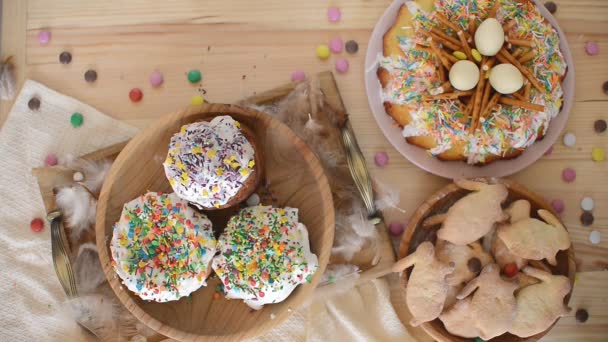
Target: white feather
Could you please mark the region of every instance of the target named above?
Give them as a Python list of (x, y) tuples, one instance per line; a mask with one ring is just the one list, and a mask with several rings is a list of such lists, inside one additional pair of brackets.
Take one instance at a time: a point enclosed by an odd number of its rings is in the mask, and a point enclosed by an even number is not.
[(375, 201), (376, 209), (381, 211), (389, 209), (394, 209), (398, 210), (403, 213), (406, 212), (398, 206), (400, 202), (400, 195), (398, 187), (391, 187), (384, 184), (375, 180), (375, 187), (376, 199)]
[(312, 132), (313, 133), (317, 133), (321, 131), (324, 127), (318, 123), (313, 119), (311, 114), (309, 112), (308, 117), (309, 118), (304, 127), (306, 129)]
[(75, 159), (70, 156), (66, 156), (66, 165), (75, 171), (79, 171), (83, 173), (85, 179), (80, 183), (82, 184), (95, 194), (99, 193), (109, 170), (112, 164), (112, 160), (105, 159), (97, 161), (91, 161), (84, 159)]
[(336, 236), (334, 240), (334, 245), (332, 249), (332, 254), (340, 255), (349, 262), (368, 242), (372, 241), (372, 247), (376, 245), (375, 241), (378, 236), (375, 227), (366, 217), (360, 204), (356, 201), (353, 206), (352, 214), (347, 216), (339, 215), (336, 218)]
[(96, 201), (86, 189), (81, 186), (77, 185), (77, 186), (61, 188), (56, 195), (56, 203), (65, 217), (67, 225), (71, 228), (70, 236), (73, 241), (77, 241), (84, 231), (88, 230), (95, 221), (96, 211)]
[(15, 83), (16, 85), (14, 74), (14, 68), (9, 56), (9, 58), (3, 62), (5, 63), (0, 63), (0, 98), (3, 100), (8, 100), (14, 97), (15, 91)]
[(309, 305), (313, 301), (323, 301), (328, 300), (334, 297), (348, 292), (354, 288), (357, 284), (360, 276), (360, 270), (356, 265), (348, 264), (336, 264), (334, 265), (329, 265), (324, 273), (319, 286), (315, 290), (314, 294), (305, 306)]
[(97, 249), (95, 244), (89, 242), (80, 245), (77, 256), (74, 262), (74, 270), (76, 278), (76, 282), (78, 293), (83, 294), (93, 293), (98, 287), (106, 281), (104, 273), (100, 263)]

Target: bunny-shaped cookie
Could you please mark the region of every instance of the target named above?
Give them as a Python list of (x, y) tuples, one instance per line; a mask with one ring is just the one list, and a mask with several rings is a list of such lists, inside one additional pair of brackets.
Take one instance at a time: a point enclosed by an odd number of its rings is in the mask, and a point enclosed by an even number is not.
[[(571, 243), (568, 233), (558, 219), (548, 211), (543, 209), (538, 210), (538, 214), (545, 222), (529, 217), (529, 203), (526, 209), (524, 205), (521, 213), (517, 213), (511, 220), (511, 224), (501, 225), (497, 231), (497, 238), (501, 240), (506, 246), (510, 252), (524, 259), (539, 260), (546, 259), (552, 265), (557, 265), (556, 254), (561, 250), (569, 249)], [(527, 209), (527, 213), (522, 211)]]
[(408, 280), (406, 290), (406, 303), (413, 317), (410, 323), (413, 327), (421, 324), (435, 319), (441, 314), (446, 298), (448, 292), (449, 286), (445, 278), (449, 274), (454, 270), (454, 266), (440, 261), (436, 259), (434, 247), (431, 242), (426, 241), (422, 243), (417, 247), (416, 251), (397, 262), (393, 267), (393, 272), (398, 272), (408, 268), (413, 265), (414, 267)]
[(475, 327), (479, 330), (479, 336), (485, 340), (491, 339), (508, 331), (512, 324), (516, 306), (516, 301), (513, 293), (517, 289), (518, 285), (504, 280), (500, 277), (498, 264), (489, 264), (484, 268), (479, 276), (468, 283), (457, 297), (462, 300), (468, 296), (474, 291), (470, 306), (475, 323)]
[(516, 294), (517, 308), (512, 326), (509, 330), (509, 332), (520, 337), (527, 337), (535, 335), (544, 331), (554, 323), (556, 319), (569, 313), (570, 309), (563, 303), (564, 297), (571, 291), (571, 285), (568, 278), (560, 275), (556, 275), (528, 266), (523, 269), (523, 273), (541, 280), (542, 282), (525, 287)]
[(455, 266), (455, 270), (445, 278), (451, 286), (458, 285), (465, 283), (476, 277), (484, 266), (494, 261), (490, 254), (485, 252), (479, 242), (474, 242), (468, 245), (456, 245), (449, 242), (437, 239), (436, 248), (436, 254), (438, 259), (447, 263), (454, 262)]
[(451, 308), (443, 312), (439, 317), (439, 318), (443, 323), (447, 331), (454, 335), (467, 338), (474, 338), (480, 335), (479, 329), (476, 326), (471, 308), (472, 297), (465, 298), (467, 299), (457, 301)]
[(439, 239), (445, 240), (457, 245), (466, 245), (476, 241), (488, 233), (496, 222), (505, 220), (509, 217), (502, 211), (501, 204), (508, 196), (508, 189), (502, 184), (489, 184), (461, 179), (455, 180), (455, 184), (464, 189), (475, 191), (456, 202), (448, 211), (442, 226), (436, 234)]

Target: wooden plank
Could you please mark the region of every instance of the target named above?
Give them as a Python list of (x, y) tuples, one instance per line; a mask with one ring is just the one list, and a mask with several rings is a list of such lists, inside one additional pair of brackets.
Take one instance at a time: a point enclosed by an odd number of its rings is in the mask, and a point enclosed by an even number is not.
[[(0, 58), (4, 59), (9, 56), (13, 56), (13, 61), (15, 65), (16, 93), (17, 94), (28, 72), (25, 62), (26, 58), (25, 39), (26, 35), (27, 9), (27, 1), (19, 0), (2, 0), (2, 18), (1, 22), (2, 28), (1, 32), (2, 38), (2, 55)], [(0, 101), (0, 127), (7, 117), (15, 99), (7, 101), (4, 100)]]

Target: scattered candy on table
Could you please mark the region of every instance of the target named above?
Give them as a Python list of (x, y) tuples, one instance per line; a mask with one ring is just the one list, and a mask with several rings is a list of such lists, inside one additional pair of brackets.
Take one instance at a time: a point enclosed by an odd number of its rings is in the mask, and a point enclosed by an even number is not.
[(46, 156), (44, 162), (45, 166), (53, 166), (58, 164), (58, 157), (54, 154), (51, 153)]
[(346, 52), (350, 54), (354, 54), (358, 52), (359, 47), (357, 42), (353, 40), (350, 40), (346, 42), (345, 47)]
[(259, 204), (260, 204), (260, 197), (257, 193), (253, 193), (246, 201), (247, 206), (255, 206)]
[(544, 4), (546, 9), (552, 14), (554, 14), (557, 10), (557, 4), (552, 1), (548, 1)]
[(44, 222), (43, 220), (39, 218), (35, 218), (30, 222), (30, 226), (31, 230), (35, 232), (39, 232), (43, 230), (44, 226)]
[(607, 81), (603, 83), (602, 88), (603, 92), (607, 95), (608, 95), (608, 81)]
[(600, 162), (605, 160), (605, 152), (604, 150), (600, 148), (594, 147), (592, 150), (591, 157), (592, 155), (592, 160), (596, 162)]
[(78, 172), (74, 172), (73, 177), (73, 181), (78, 182), (80, 182), (84, 180), (84, 176), (82, 172), (76, 171)]
[(585, 50), (588, 55), (593, 56), (598, 54), (599, 52), (599, 45), (594, 41), (590, 41), (585, 44)]
[(574, 169), (570, 168), (565, 168), (562, 173), (562, 178), (565, 182), (569, 183), (573, 182), (576, 178), (576, 173)]
[(92, 83), (96, 81), (98, 76), (96, 71), (91, 69), (90, 69), (85, 72), (84, 77), (86, 82)]
[(31, 110), (38, 110), (40, 107), (40, 100), (36, 97), (32, 97), (28, 102), (28, 108)]
[(586, 211), (592, 211), (594, 208), (594, 200), (590, 197), (584, 197), (581, 201), (581, 209), (585, 210)]
[(404, 225), (400, 223), (394, 222), (390, 224), (389, 225), (389, 230), (390, 234), (394, 236), (398, 236), (402, 234), (404, 230)]
[(606, 121), (602, 119), (601, 119), (594, 121), (594, 129), (596, 133), (602, 133), (606, 131), (608, 125)]
[(345, 73), (347, 72), (349, 68), (349, 64), (347, 60), (343, 58), (340, 58), (336, 60), (335, 65), (336, 71), (338, 71), (340, 73)]
[(75, 128), (82, 126), (83, 122), (83, 115), (80, 113), (76, 112), (71, 115), (70, 120), (71, 125)]
[(132, 102), (138, 102), (142, 100), (143, 96), (143, 92), (138, 88), (132, 88), (129, 93), (129, 97)]
[(202, 75), (199, 69), (193, 69), (188, 72), (187, 77), (190, 83), (195, 83), (199, 82), (202, 78)]
[(583, 323), (587, 321), (589, 316), (587, 310), (583, 309), (578, 309), (575, 314), (576, 321), (580, 323)]
[(377, 152), (374, 157), (375, 164), (378, 166), (383, 167), (387, 165), (389, 161), (389, 158), (387, 153), (385, 152)]
[(204, 103), (204, 99), (202, 95), (193, 95), (191, 99), (191, 104), (194, 105), (202, 105)]
[(317, 46), (316, 50), (316, 54), (319, 59), (324, 60), (328, 59), (330, 56), (330, 50), (328, 46), (324, 44)]
[(592, 225), (594, 221), (594, 217), (592, 213), (588, 211), (584, 211), (581, 215), (580, 218), (581, 224), (584, 226), (590, 226)]
[(149, 77), (149, 82), (152, 87), (159, 87), (164, 81), (163, 73), (156, 71), (152, 73), (151, 73)]
[(573, 147), (576, 143), (576, 137), (573, 133), (567, 132), (563, 137), (563, 144), (568, 147)]
[(300, 70), (296, 70), (292, 72), (291, 76), (291, 80), (294, 82), (300, 82), (304, 80), (306, 76), (305, 75), (304, 71)]
[(589, 236), (589, 241), (593, 244), (599, 244), (601, 241), (601, 233), (598, 231), (594, 230), (593, 232), (592, 230)]
[(38, 35), (38, 41), (41, 45), (45, 45), (49, 43), (51, 38), (51, 33), (48, 31), (40, 31)]
[(60, 63), (63, 64), (67, 64), (71, 63), (72, 59), (72, 56), (70, 52), (65, 51), (61, 53), (60, 52), (59, 59)]
[(329, 9), (328, 7), (327, 16), (329, 21), (332, 22), (338, 22), (341, 18), (341, 12), (339, 8), (335, 7), (330, 7)]
[(332, 53), (341, 53), (343, 50), (344, 44), (342, 39), (338, 37), (332, 39), (329, 44), (329, 47)]
[(562, 199), (554, 199), (551, 203), (551, 205), (555, 211), (556, 212), (559, 214), (563, 213), (565, 209), (565, 205)]

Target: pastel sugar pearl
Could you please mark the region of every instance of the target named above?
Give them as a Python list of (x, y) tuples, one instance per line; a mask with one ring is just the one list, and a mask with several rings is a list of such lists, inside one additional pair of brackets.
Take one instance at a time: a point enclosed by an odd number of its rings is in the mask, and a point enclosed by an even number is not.
[(292, 82), (300, 82), (304, 80), (306, 76), (304, 71), (300, 70), (297, 70), (292, 72), (291, 77)]
[(336, 70), (340, 73), (345, 73), (347, 72), (349, 68), (349, 64), (347, 60), (343, 58), (341, 58), (336, 60), (335, 65)]
[(341, 17), (341, 12), (339, 8), (335, 7), (329, 7), (327, 13), (328, 21), (332, 22), (336, 22), (340, 21)]
[(343, 50), (344, 44), (341, 38), (337, 37), (337, 38), (332, 39), (329, 44), (329, 47), (332, 53), (341, 53)]
[(389, 160), (388, 154), (385, 152), (378, 152), (374, 157), (374, 161), (377, 166), (382, 167), (386, 166), (388, 164)]
[(404, 230), (404, 225), (400, 223), (394, 222), (389, 225), (389, 230), (390, 234), (394, 236), (398, 236), (402, 234)]
[(45, 45), (49, 43), (51, 38), (51, 33), (48, 31), (40, 31), (38, 35), (38, 41), (41, 45)]
[(156, 71), (149, 75), (149, 82), (152, 87), (159, 87), (164, 81), (164, 79), (163, 74), (157, 71)]

